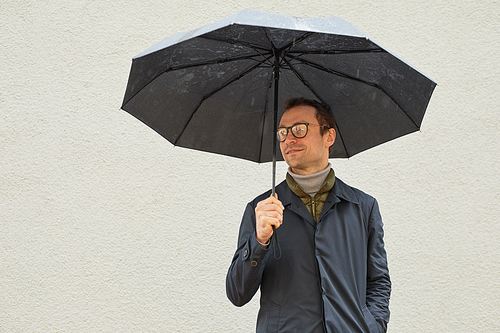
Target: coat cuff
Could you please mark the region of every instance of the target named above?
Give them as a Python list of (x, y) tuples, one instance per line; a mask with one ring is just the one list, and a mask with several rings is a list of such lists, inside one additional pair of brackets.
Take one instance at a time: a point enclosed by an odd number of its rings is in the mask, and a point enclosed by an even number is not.
[(248, 241), (242, 249), (241, 255), (242, 261), (249, 261), (252, 267), (257, 267), (263, 260), (269, 249), (269, 246), (263, 245), (257, 241), (255, 234), (252, 234)]

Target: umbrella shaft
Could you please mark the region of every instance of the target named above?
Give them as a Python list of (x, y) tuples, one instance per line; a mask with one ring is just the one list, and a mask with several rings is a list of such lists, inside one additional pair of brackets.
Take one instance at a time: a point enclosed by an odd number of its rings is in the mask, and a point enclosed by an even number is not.
[(278, 124), (278, 106), (279, 84), (279, 52), (275, 56), (275, 64), (273, 68), (274, 78), (274, 117), (273, 136), (272, 141), (273, 139), (273, 150), (272, 171), (272, 195), (275, 196), (276, 174), (276, 168), (277, 144), (276, 135)]

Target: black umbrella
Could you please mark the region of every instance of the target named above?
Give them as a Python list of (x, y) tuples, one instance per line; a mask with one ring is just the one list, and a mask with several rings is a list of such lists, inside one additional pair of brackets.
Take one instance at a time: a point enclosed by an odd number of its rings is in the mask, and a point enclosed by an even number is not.
[(385, 50), (347, 22), (338, 18), (299, 18), (261, 12), (248, 9), (201, 28), (169, 37), (134, 58), (122, 107), (175, 145), (260, 162), (273, 161), (273, 192), (275, 185), (275, 166), (277, 157), (275, 133), (280, 105), (287, 99), (293, 97), (304, 97), (321, 101), (331, 109), (337, 121), (337, 138), (330, 157), (350, 157), (362, 151), (409, 133), (419, 130), (426, 108), (436, 84), (407, 63)]

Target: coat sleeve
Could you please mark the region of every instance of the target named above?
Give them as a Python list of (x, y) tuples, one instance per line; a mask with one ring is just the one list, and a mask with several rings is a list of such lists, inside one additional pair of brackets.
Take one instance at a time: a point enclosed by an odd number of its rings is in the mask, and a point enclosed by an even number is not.
[(268, 249), (263, 248), (257, 241), (255, 233), (255, 212), (252, 204), (248, 204), (245, 211), (240, 227), (238, 242), (238, 246), (233, 258), (226, 277), (226, 293), (229, 300), (236, 306), (242, 306), (249, 302), (258, 290), (261, 282), (264, 269), (264, 259)]
[(367, 285), (366, 296), (367, 306), (380, 327), (380, 332), (386, 332), (390, 316), (389, 305), (389, 301), (391, 290), (391, 283), (389, 275), (386, 252), (384, 246), (383, 235), (384, 237), (383, 225), (377, 201), (374, 199), (369, 221), (368, 251), (367, 276)]

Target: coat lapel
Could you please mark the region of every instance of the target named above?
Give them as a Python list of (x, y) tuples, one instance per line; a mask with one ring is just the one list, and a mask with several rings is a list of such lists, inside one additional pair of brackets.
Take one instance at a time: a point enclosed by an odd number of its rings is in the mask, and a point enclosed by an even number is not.
[(336, 204), (342, 200), (349, 201), (359, 205), (359, 201), (350, 187), (343, 183), (340, 179), (336, 178), (334, 185), (328, 196), (326, 200), (319, 218), (320, 222), (322, 218), (329, 210), (333, 209)]
[[(276, 188), (278, 195), (278, 199), (281, 200), (285, 208), (300, 216), (306, 221), (315, 227), (317, 225), (307, 208), (298, 196), (292, 192), (285, 181)], [(280, 191), (277, 191), (279, 186)]]

